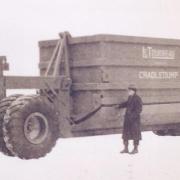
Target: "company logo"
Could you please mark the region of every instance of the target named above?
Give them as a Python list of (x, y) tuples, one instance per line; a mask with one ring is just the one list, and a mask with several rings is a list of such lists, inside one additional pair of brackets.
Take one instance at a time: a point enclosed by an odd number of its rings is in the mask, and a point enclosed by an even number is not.
[(178, 78), (179, 74), (179, 72), (166, 72), (162, 71), (158, 72), (153, 71), (147, 72), (149, 71), (140, 71), (138, 75), (139, 77), (139, 79), (174, 79)]
[(175, 59), (175, 50), (165, 49), (156, 49), (152, 47), (149, 46), (145, 47), (143, 45), (142, 52), (142, 57), (145, 59), (173, 59), (171, 60)]

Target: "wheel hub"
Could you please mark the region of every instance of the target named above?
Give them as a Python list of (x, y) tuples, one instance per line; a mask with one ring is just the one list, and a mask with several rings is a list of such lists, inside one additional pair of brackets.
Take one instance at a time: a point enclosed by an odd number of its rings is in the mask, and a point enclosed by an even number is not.
[(39, 144), (41, 143), (47, 138), (48, 134), (48, 121), (46, 117), (42, 114), (38, 112), (37, 112), (30, 114), (26, 119), (24, 125), (24, 133), (27, 140), (33, 144)]

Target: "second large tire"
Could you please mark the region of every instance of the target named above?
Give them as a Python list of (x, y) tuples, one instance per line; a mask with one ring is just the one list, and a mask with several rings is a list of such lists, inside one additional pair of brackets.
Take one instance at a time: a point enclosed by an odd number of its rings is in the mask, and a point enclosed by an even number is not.
[(13, 155), (18, 157), (22, 159), (34, 159), (39, 158), (44, 156), (51, 151), (52, 147), (54, 146), (59, 135), (58, 117), (53, 104), (48, 101), (45, 97), (39, 96), (24, 96), (19, 98), (11, 104), (11, 106), (7, 109), (6, 114), (4, 118), (3, 129), (4, 139), (6, 143), (6, 146)]
[(180, 136), (180, 129), (170, 129), (165, 131), (163, 130), (153, 131), (153, 133), (159, 136)]
[(9, 156), (13, 156), (13, 155), (8, 149), (7, 147), (6, 149), (6, 145), (4, 141), (3, 134), (3, 127), (2, 127), (4, 119), (4, 115), (6, 114), (6, 111), (12, 103), (13, 102), (22, 95), (18, 94), (14, 94), (16, 95), (13, 95), (6, 97), (0, 101), (0, 151), (4, 153), (4, 154)]

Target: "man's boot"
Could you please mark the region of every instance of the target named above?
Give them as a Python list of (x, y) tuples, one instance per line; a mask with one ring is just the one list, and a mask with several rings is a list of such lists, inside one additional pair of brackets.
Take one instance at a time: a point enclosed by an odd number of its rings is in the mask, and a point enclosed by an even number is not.
[(134, 149), (130, 152), (130, 154), (134, 154), (138, 153), (138, 145), (134, 145)]
[(129, 153), (129, 151), (127, 147), (126, 147), (119, 153)]
[(128, 145), (128, 141), (124, 141), (124, 149), (119, 153), (129, 153)]

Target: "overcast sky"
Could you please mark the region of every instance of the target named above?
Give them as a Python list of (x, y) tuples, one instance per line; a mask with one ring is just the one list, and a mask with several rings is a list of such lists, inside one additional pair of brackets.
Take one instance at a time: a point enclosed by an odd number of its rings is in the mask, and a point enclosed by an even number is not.
[(41, 40), (57, 38), (59, 32), (67, 30), (74, 36), (104, 33), (127, 35), (160, 37), (171, 38), (180, 38), (180, 25), (179, 21), (180, 17), (180, 4), (179, 0), (101, 0), (13, 0), (0, 0), (1, 4), (0, 9), (0, 21), (1, 25), (0, 32), (0, 55), (7, 55), (11, 68), (10, 74), (20, 74), (31, 75), (38, 72), (37, 66), (39, 57), (38, 56), (38, 41)]
[[(10, 71), (6, 74), (21, 75), (38, 75), (38, 62), (39, 58), (38, 49), (38, 40), (54, 39), (58, 37), (58, 33), (62, 31), (69, 31), (73, 36), (97, 34), (102, 33), (142, 36), (173, 38), (180, 38), (180, 0), (0, 0), (0, 55), (6, 55), (10, 64)], [(39, 160), (23, 161), (16, 158), (9, 158), (5, 156), (0, 156), (0, 177), (4, 180), (30, 180), (34, 179), (53, 180), (87, 180), (115, 180), (119, 179), (124, 180), (132, 180), (136, 179), (141, 180), (176, 180), (180, 179), (179, 167), (180, 157), (180, 137), (158, 137), (150, 133), (144, 133), (142, 145), (141, 149), (142, 153), (134, 158), (127, 156), (119, 155), (119, 151), (122, 147), (120, 135), (87, 138), (87, 139), (82, 138), (58, 141), (57, 145), (50, 155), (45, 158)]]

